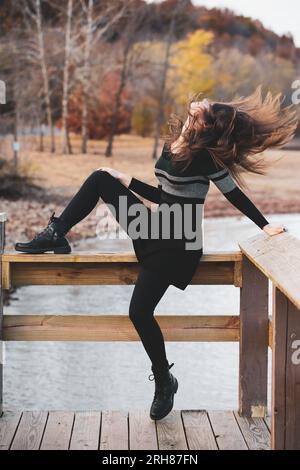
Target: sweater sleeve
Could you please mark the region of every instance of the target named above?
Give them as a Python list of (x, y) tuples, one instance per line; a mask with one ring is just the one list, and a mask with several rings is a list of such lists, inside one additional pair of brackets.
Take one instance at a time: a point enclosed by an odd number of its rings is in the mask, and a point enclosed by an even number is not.
[(160, 184), (156, 187), (137, 179), (138, 178), (132, 177), (131, 181), (128, 187), (131, 190), (135, 192), (140, 195), (146, 199), (155, 203), (159, 203), (160, 202), (161, 190), (161, 186)]
[(211, 180), (223, 194), (227, 200), (251, 220), (259, 227), (262, 229), (264, 226), (269, 224), (268, 220), (264, 216), (254, 204), (237, 185), (230, 174), (228, 170), (223, 168), (214, 161), (209, 152), (206, 152), (204, 160), (205, 173), (209, 180)]

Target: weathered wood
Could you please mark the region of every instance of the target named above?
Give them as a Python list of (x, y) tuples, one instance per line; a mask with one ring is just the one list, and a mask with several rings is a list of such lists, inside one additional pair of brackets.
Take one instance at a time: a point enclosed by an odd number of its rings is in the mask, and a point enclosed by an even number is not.
[(300, 240), (286, 232), (283, 232), (274, 236), (269, 236), (264, 233), (249, 238), (239, 243), (241, 250), (259, 270), (263, 272), (289, 299), (293, 303), (300, 309), (300, 299), (299, 278), (297, 274), (300, 272)]
[[(3, 333), (5, 341), (113, 341), (141, 341), (128, 315), (92, 315), (87, 316), (73, 315), (5, 315)], [(156, 318), (163, 332), (166, 341), (239, 341), (239, 316), (209, 316), (165, 315), (156, 314)]]
[[(98, 263), (76, 263), (75, 265), (63, 263), (46, 263), (42, 264), (34, 263), (6, 263), (5, 265), (10, 271), (10, 278), (4, 271), (3, 280), (3, 288), (7, 289), (13, 286), (16, 287), (30, 285), (128, 285), (135, 284), (139, 270), (139, 265), (135, 263), (127, 263), (123, 265), (120, 263), (108, 263), (102, 264)], [(195, 285), (230, 285), (234, 283), (234, 262), (205, 263), (201, 261), (202, 265), (197, 268), (190, 284)]]
[(100, 450), (128, 450), (129, 445), (128, 426), (128, 414), (122, 411), (114, 410), (104, 410), (102, 413), (101, 431), (100, 446)]
[[(236, 261), (234, 264), (234, 281), (233, 283), (235, 287), (242, 287), (242, 259), (240, 261)], [(242, 258), (242, 256), (240, 257)]]
[(4, 288), (2, 280), (3, 268), (3, 264), (2, 262), (5, 243), (5, 231), (6, 213), (0, 213), (0, 416), (3, 410), (3, 364), (4, 360), (3, 339), (3, 288)]
[(242, 416), (249, 417), (264, 417), (267, 411), (267, 387), (269, 328), (268, 309), (268, 280), (261, 271), (260, 271), (243, 254), (243, 285), (240, 291), (240, 337), (239, 376), (239, 412)]
[(97, 450), (99, 447), (100, 425), (101, 419), (101, 412), (95, 411), (81, 411), (75, 413), (75, 419), (71, 439), (70, 446), (70, 450)]
[(158, 446), (160, 450), (184, 450), (188, 449), (183, 426), (181, 415), (179, 410), (173, 409), (165, 418), (156, 421), (158, 441)]
[(156, 429), (155, 422), (150, 419), (148, 410), (134, 410), (129, 412), (129, 450), (154, 450), (158, 449), (157, 440)]
[(299, 310), (286, 296), (279, 288), (273, 286), (273, 344), (272, 355), (273, 355), (272, 382), (272, 448), (278, 450), (300, 450), (300, 404), (299, 400), (300, 394), (300, 314)]
[(237, 449), (268, 449), (269, 433), (263, 419), (248, 419), (239, 417), (237, 413), (219, 411), (208, 414), (203, 410), (174, 410), (162, 420), (152, 421), (149, 416), (149, 409), (144, 410), (134, 409), (128, 414), (122, 411), (104, 411), (101, 419), (101, 411), (59, 412), (45, 411), (41, 412), (5, 413), (0, 420), (0, 450), (28, 450), (43, 449), (60, 450), (64, 449), (77, 450), (127, 450), (183, 450), (187, 449), (194, 450)]
[(217, 450), (218, 448), (216, 442), (206, 411), (190, 410), (182, 410), (182, 416), (185, 433), (189, 450)]
[[(93, 253), (73, 255), (43, 254), (38, 255), (5, 253), (3, 257), (4, 267), (2, 276), (3, 286), (6, 290), (12, 286), (35, 285), (96, 285), (103, 284), (112, 285), (134, 284), (138, 275), (139, 265), (132, 255), (115, 253), (115, 255), (106, 253), (98, 254)], [(240, 259), (235, 252), (203, 255), (192, 279), (190, 284), (231, 284), (240, 285), (241, 281), (235, 266)]]
[(21, 417), (21, 412), (15, 412), (5, 411), (0, 418), (0, 451), (9, 449), (13, 439), (18, 427)]
[(300, 311), (289, 299), (287, 304), (288, 310), (287, 316), (288, 320), (287, 323), (288, 328), (285, 335), (284, 330), (282, 333), (286, 339), (286, 356), (287, 360), (286, 365), (286, 411), (285, 416), (286, 420), (285, 425), (285, 450), (300, 450)]
[(47, 419), (48, 413), (43, 411), (28, 411), (23, 413), (20, 422), (11, 446), (11, 450), (38, 450), (40, 446), (41, 442)]
[(2, 287), (3, 289), (7, 289), (11, 288), (11, 274), (10, 263), (6, 261), (3, 261), (3, 256), (2, 258), (2, 272), (1, 277)]
[(72, 429), (74, 418), (74, 412), (62, 411), (50, 411), (47, 422), (41, 445), (41, 450), (68, 450), (69, 448), (70, 441)]
[(208, 414), (218, 446), (219, 450), (246, 450), (247, 448), (244, 438), (235, 419), (234, 414), (230, 411), (209, 411)]
[(252, 450), (270, 450), (270, 433), (265, 423), (263, 418), (251, 418), (241, 417), (238, 413), (234, 413), (235, 417), (243, 435), (249, 449)]
[[(56, 254), (52, 253), (36, 254), (31, 254), (12, 251), (6, 251), (4, 254), (4, 261), (11, 263), (29, 263), (33, 262), (41, 263), (50, 262), (55, 263), (59, 262), (68, 263), (89, 263), (94, 262), (101, 263), (130, 263), (134, 262), (137, 263), (137, 259), (133, 251), (96, 252), (90, 251), (78, 251), (68, 254)], [(201, 259), (205, 262), (220, 262), (224, 261), (228, 262), (235, 261), (241, 261), (242, 258), (240, 250), (234, 250), (230, 251), (220, 251), (216, 252), (208, 251), (204, 253)]]
[(272, 305), (273, 309), (272, 318), (273, 329), (272, 366), (272, 407), (271, 411), (272, 425), (272, 449), (283, 450), (285, 447), (285, 443), (286, 403), (286, 367), (287, 359), (286, 340), (288, 316), (288, 301), (285, 295), (273, 284), (272, 289), (273, 300)]

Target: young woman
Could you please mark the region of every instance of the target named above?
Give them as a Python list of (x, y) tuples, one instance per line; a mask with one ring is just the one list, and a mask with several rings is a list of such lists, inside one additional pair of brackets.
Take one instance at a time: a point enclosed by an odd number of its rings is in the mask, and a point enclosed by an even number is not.
[[(149, 415), (153, 419), (161, 419), (171, 411), (179, 382), (169, 370), (175, 363), (168, 364), (163, 335), (154, 315), (154, 309), (171, 283), (183, 291), (190, 282), (203, 253), (202, 240), (202, 217), (204, 204), (211, 180), (228, 200), (268, 235), (273, 236), (286, 230), (281, 226), (272, 226), (234, 181), (240, 181), (240, 169), (255, 173), (263, 173), (266, 162), (250, 159), (251, 155), (257, 154), (270, 147), (279, 147), (293, 137), (297, 124), (295, 112), (288, 107), (280, 109), (280, 94), (273, 98), (269, 91), (264, 101), (261, 96), (261, 85), (252, 95), (229, 102), (198, 101), (194, 98), (188, 102), (187, 118), (184, 123), (174, 115), (170, 125), (170, 133), (166, 138), (162, 152), (155, 165), (155, 173), (160, 183), (155, 187), (128, 175), (106, 167), (99, 168), (90, 174), (59, 217), (51, 215), (47, 227), (28, 242), (17, 242), (15, 250), (32, 253), (43, 253), (50, 250), (56, 253), (68, 253), (72, 250), (65, 236), (68, 231), (90, 213), (101, 198), (107, 204), (114, 208), (114, 216), (132, 239), (134, 249), (139, 263), (140, 269), (129, 306), (129, 315), (139, 335), (152, 364), (151, 367), (153, 374), (148, 377), (155, 380), (155, 391)], [(151, 236), (151, 216), (163, 207), (174, 208), (181, 208), (181, 221), (167, 219), (170, 230), (167, 238), (160, 228), (158, 236)], [(145, 210), (148, 226), (146, 236), (134, 238), (129, 229), (129, 224), (137, 219), (130, 209), (136, 204)], [(174, 234), (175, 225), (182, 227), (184, 223), (195, 235), (196, 247), (186, 246), (191, 239), (183, 229), (179, 238)], [(136, 195), (157, 204), (155, 212)], [(122, 195), (127, 201), (125, 219), (119, 199)]]

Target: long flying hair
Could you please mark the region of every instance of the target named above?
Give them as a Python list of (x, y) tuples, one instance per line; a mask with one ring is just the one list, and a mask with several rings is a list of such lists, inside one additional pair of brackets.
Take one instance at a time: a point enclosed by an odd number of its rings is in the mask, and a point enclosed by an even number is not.
[(175, 113), (171, 114), (168, 124), (169, 132), (164, 139), (169, 150), (172, 143), (176, 141), (181, 134), (180, 144), (176, 146), (176, 153), (171, 152), (172, 162), (181, 168), (186, 169), (198, 153), (200, 157), (201, 149), (206, 148), (217, 163), (228, 170), (237, 183), (244, 187), (244, 182), (240, 177), (241, 171), (264, 174), (269, 166), (264, 157), (257, 159), (252, 156), (258, 154), (270, 147), (280, 147), (292, 139), (298, 124), (297, 112), (293, 104), (281, 109), (281, 92), (273, 97), (269, 90), (266, 97), (262, 100), (262, 85), (259, 85), (251, 95), (239, 98), (229, 102), (211, 102), (209, 108), (199, 112), (190, 113), (191, 102), (199, 101), (199, 96), (202, 92), (196, 94), (189, 100), (187, 111), (189, 118), (189, 126), (182, 131), (184, 123)]

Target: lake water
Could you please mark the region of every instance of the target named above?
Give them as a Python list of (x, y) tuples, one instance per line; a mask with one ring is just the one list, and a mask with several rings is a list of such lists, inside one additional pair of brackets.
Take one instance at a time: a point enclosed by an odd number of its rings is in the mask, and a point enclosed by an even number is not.
[[(140, 342), (30, 342), (7, 342), (5, 346), (4, 389), (4, 405), (6, 409), (63, 409), (68, 410), (115, 409), (127, 410), (135, 408), (148, 409), (153, 398), (154, 382), (148, 380), (151, 363)], [(236, 409), (238, 405), (238, 343), (165, 342), (168, 360), (175, 363), (171, 370), (180, 382), (174, 405), (174, 409)], [(113, 314), (126, 314), (134, 286), (31, 286), (19, 288), (10, 306), (5, 307), (5, 314), (65, 314), (69, 313), (92, 314), (102, 313)], [(156, 308), (156, 312), (167, 314), (183, 314), (230, 315), (239, 313), (239, 289), (232, 286), (195, 286), (189, 285), (184, 292), (171, 285)], [(204, 251), (238, 249), (238, 242), (259, 233), (260, 229), (250, 220), (243, 216), (204, 219)], [(114, 249), (127, 250), (132, 248), (131, 240), (101, 240), (96, 238), (83, 241), (73, 246), (74, 250), (109, 250)], [(285, 225), (290, 233), (300, 238), (300, 215), (295, 214), (283, 215), (268, 215), (270, 223)]]

